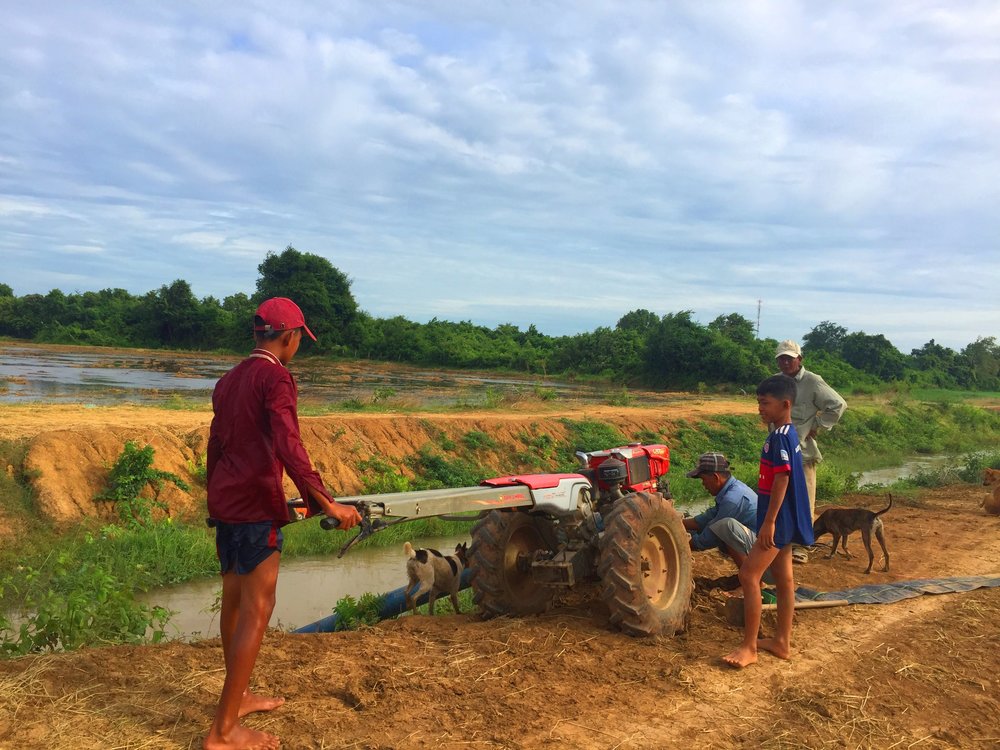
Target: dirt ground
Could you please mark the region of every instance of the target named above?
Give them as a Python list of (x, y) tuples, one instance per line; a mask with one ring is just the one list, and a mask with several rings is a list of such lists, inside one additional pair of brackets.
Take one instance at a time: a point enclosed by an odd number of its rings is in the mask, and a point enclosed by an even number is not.
[[(917, 598), (889, 605), (865, 605), (800, 612), (796, 618), (793, 659), (785, 662), (765, 654), (759, 663), (741, 672), (724, 667), (718, 658), (740, 638), (718, 613), (719, 592), (696, 591), (689, 629), (677, 637), (635, 640), (610, 630), (592, 591), (585, 588), (566, 596), (548, 614), (528, 618), (479, 621), (474, 615), (406, 617), (357, 632), (311, 635), (269, 632), (256, 669), (255, 684), (258, 690), (288, 696), (288, 703), (277, 711), (248, 718), (251, 725), (281, 735), (285, 748), (628, 748), (711, 747), (986, 748), (1000, 745), (1000, 589)], [(138, 647), (114, 647), (0, 662), (0, 748), (198, 748), (223, 679), (221, 645), (213, 640)], [(986, 488), (965, 486), (929, 491), (907, 504), (897, 503), (885, 518), (892, 568), (863, 575), (866, 559), (825, 559), (818, 550), (805, 566), (796, 566), (797, 583), (824, 590), (902, 579), (1000, 573), (1000, 518), (984, 516), (978, 505)], [(695, 555), (695, 574), (717, 576), (731, 571), (716, 552)], [(860, 495), (845, 502), (873, 508), (881, 498)], [(863, 549), (856, 534), (850, 544), (856, 554)]]

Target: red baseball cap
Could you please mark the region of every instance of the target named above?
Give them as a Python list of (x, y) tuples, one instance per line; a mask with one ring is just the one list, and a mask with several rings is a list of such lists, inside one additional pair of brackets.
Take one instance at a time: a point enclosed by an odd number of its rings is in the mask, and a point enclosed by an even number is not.
[(285, 297), (275, 297), (264, 301), (257, 309), (255, 316), (263, 321), (263, 325), (254, 325), (254, 331), (268, 332), (272, 331), (291, 330), (302, 327), (311, 339), (315, 341), (316, 337), (306, 325), (303, 313), (296, 303)]

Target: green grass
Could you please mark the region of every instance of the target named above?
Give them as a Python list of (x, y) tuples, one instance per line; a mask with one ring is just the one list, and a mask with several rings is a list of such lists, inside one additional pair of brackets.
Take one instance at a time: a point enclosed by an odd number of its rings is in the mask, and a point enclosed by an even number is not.
[(480, 430), (471, 430), (464, 434), (461, 441), (467, 449), (474, 452), (484, 450), (490, 450), (498, 448), (497, 442), (489, 435), (485, 432)]
[[(324, 531), (317, 520), (303, 521), (284, 527), (285, 542), (283, 555), (292, 558), (299, 556), (334, 554), (348, 541), (355, 536), (356, 531)], [(400, 546), (405, 542), (418, 538), (449, 536), (470, 531), (474, 521), (445, 521), (434, 517), (409, 521), (391, 526), (358, 543), (354, 548)]]
[(199, 399), (184, 396), (174, 393), (164, 400), (141, 404), (148, 406), (177, 411), (199, 411), (212, 410), (211, 401), (210, 397), (203, 397)]
[[(23, 467), (28, 448), (28, 439), (0, 440), (0, 506), (8, 513), (32, 528), (39, 526), (34, 510), (34, 501), (28, 481), (30, 478)], [(0, 560), (4, 550), (0, 548)]]
[(994, 391), (949, 390), (933, 388), (916, 388), (910, 391), (910, 397), (918, 401), (944, 403), (967, 403), (1000, 401), (1000, 392)]
[[(459, 591), (457, 595), (459, 604), (459, 614), (473, 613), (476, 609), (476, 605), (473, 599), (474, 593), (470, 587)], [(436, 615), (448, 615), (455, 614), (449, 595), (442, 595), (437, 598), (435, 605), (435, 611)], [(429, 615), (429, 604), (424, 604), (417, 607), (417, 614)], [(405, 613), (399, 617), (410, 616), (410, 613)]]

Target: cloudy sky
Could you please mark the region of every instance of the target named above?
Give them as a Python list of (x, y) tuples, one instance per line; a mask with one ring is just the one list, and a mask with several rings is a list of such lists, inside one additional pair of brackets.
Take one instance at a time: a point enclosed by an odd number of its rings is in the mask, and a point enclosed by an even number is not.
[(799, 337), (822, 319), (888, 337), (905, 352), (931, 339), (955, 347), (1000, 331), (1000, 6), (995, 2), (904, 0), (883, 3), (762, 0), (667, 2), (396, 0), (81, 3), (39, 0), (6, 5), (0, 39), (0, 276), (17, 294), (121, 287), (138, 294), (183, 277), (199, 296), (252, 292), (263, 255), (290, 246), (326, 257), (350, 277), (360, 306), (374, 315), (529, 325), (554, 335), (594, 329), (640, 307), (663, 313), (691, 309), (702, 323), (732, 311), (760, 321), (764, 337)]

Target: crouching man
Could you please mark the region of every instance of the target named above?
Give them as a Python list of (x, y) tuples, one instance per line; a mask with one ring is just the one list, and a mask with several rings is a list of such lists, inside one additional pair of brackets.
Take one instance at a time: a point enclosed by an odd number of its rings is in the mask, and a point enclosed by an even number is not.
[[(755, 532), (757, 508), (757, 495), (749, 486), (732, 476), (729, 462), (722, 453), (712, 452), (700, 455), (695, 468), (686, 474), (687, 477), (700, 479), (704, 487), (715, 499), (715, 503), (698, 515), (683, 520), (684, 526), (689, 532), (691, 550), (698, 551), (720, 549), (732, 559), (738, 569), (746, 558), (756, 538)], [(711, 587), (717, 587), (734, 589), (740, 586), (737, 575), (724, 579), (714, 580)]]

